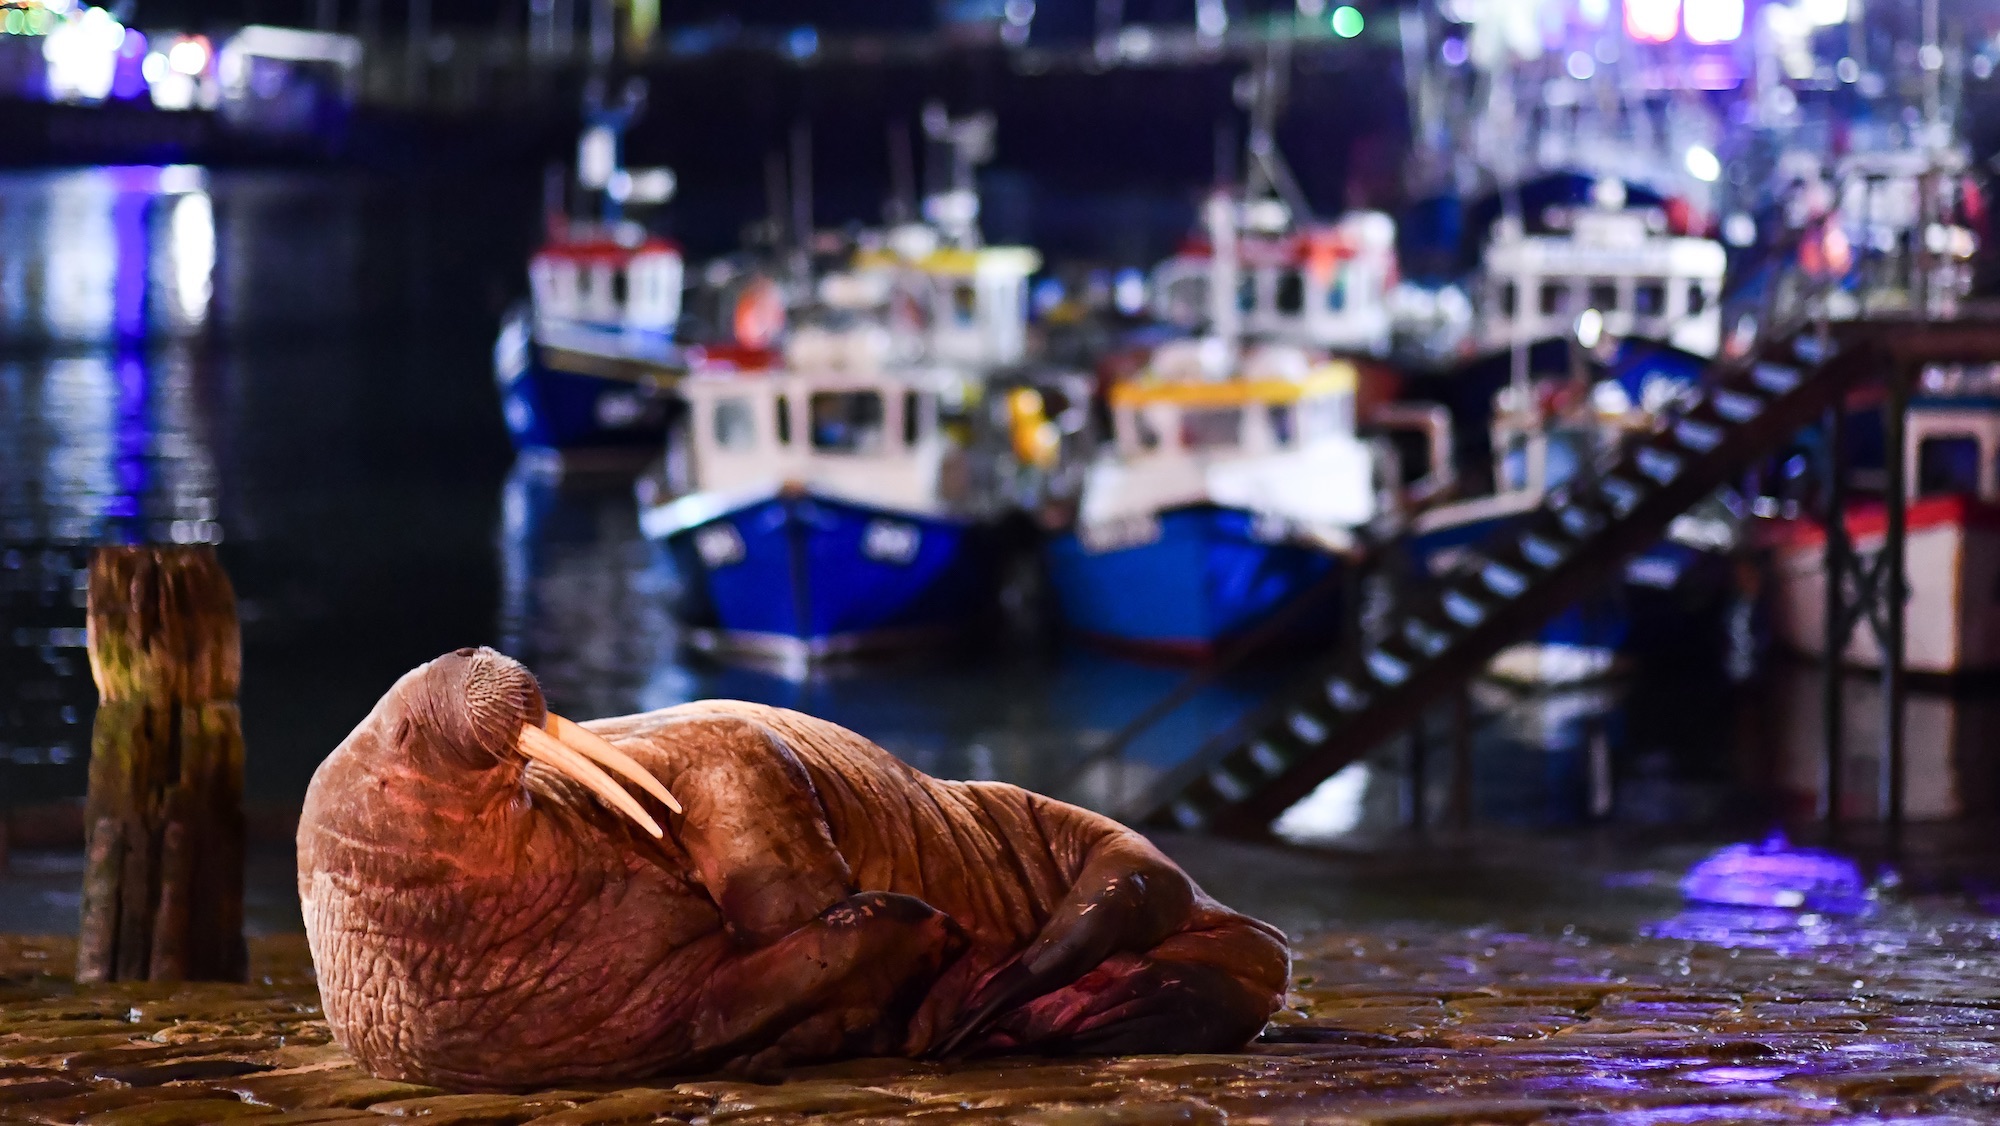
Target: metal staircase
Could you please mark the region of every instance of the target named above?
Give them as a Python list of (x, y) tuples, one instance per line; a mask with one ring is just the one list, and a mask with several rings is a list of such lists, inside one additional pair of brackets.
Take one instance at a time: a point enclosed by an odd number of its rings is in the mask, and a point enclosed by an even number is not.
[(1871, 332), (1843, 331), (1837, 342), (1826, 334), (1789, 336), (1711, 368), (1698, 401), (1622, 452), (1615, 462), (1553, 491), (1517, 524), (1459, 560), (1443, 577), (1413, 589), (1391, 609), (1379, 641), (1336, 651), (1229, 731), (1210, 742), (1123, 812), (1127, 822), (1241, 833), (1257, 833), (1326, 778), (1414, 723), (1428, 706), (1462, 687), (1503, 648), (1539, 627), (1663, 536), (1672, 520), (1813, 421), (1856, 379), (1882, 374), (1893, 358)]

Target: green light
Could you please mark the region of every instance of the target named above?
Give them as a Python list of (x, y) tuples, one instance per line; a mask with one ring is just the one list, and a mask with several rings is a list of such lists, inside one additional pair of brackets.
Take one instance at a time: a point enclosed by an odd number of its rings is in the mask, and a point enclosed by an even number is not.
[(1362, 32), (1365, 20), (1359, 10), (1349, 5), (1344, 5), (1335, 9), (1331, 17), (1331, 26), (1334, 33), (1344, 38), (1354, 38)]

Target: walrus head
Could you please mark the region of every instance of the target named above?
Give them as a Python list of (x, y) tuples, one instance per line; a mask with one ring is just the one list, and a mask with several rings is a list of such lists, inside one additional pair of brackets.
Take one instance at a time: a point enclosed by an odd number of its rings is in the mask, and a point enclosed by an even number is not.
[[(590, 1078), (627, 1057), (631, 1040), (658, 1035), (654, 1016), (617, 982), (636, 989), (686, 934), (714, 929), (713, 908), (693, 899), (677, 900), (670, 850), (618, 825), (621, 820), (658, 839), (663, 831), (638, 798), (646, 793), (679, 811), (665, 787), (622, 750), (549, 711), (540, 685), (520, 663), (489, 649), (460, 649), (404, 674), (319, 768), (307, 793), (298, 835), (299, 891), (327, 1017), (338, 1040), (374, 1073), (471, 1087), (554, 1078)], [(563, 1013), (576, 1014), (576, 1036), (559, 1036)], [(623, 1030), (600, 1039), (597, 1028)]]
[(659, 823), (611, 776), (615, 773), (679, 813), (682, 806), (654, 776), (602, 737), (549, 710), (538, 683), (522, 664), (504, 655), (484, 647), (457, 649), (406, 674), (386, 695), (377, 713), (390, 721), (394, 750), (422, 768), (483, 772), (502, 765), (518, 768), (533, 760), (583, 787), (657, 839), (663, 835)]

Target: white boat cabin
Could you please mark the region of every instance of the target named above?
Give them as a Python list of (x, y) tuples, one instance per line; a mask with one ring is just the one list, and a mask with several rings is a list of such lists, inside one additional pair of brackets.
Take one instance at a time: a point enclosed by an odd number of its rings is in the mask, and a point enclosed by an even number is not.
[(928, 246), (901, 228), (890, 232), (887, 246), (858, 252), (851, 272), (822, 279), (821, 298), (827, 305), (876, 312), (894, 338), (896, 358), (902, 362), (941, 365), (977, 372), (1020, 364), (1027, 352), (1028, 279), (1040, 266), (1039, 254), (1026, 247), (939, 248), (933, 239)]
[(955, 493), (947, 478), (956, 447), (939, 425), (939, 399), (949, 381), (931, 372), (788, 370), (767, 374), (694, 374), (678, 385), (689, 411), (692, 482), (699, 494), (722, 500), (800, 484), (855, 502), (921, 513), (948, 510)]
[(558, 242), (545, 246), (530, 261), (530, 283), (537, 329), (569, 325), (598, 329), (672, 335), (681, 313), (683, 264), (679, 249), (662, 239), (649, 239), (631, 244), (608, 238)]
[(1935, 365), (1924, 370), (1920, 389), (1912, 400), (1906, 422), (1906, 441), (1903, 453), (1907, 496), (1913, 499), (1942, 495), (1961, 495), (1987, 502), (2000, 502), (2000, 365), (1975, 364), (1971, 365)]
[(1222, 381), (1175, 371), (1156, 356), (1155, 366), (1137, 379), (1115, 385), (1110, 392), (1112, 430), (1110, 450), (1088, 471), (1079, 512), (1080, 533), (1089, 541), (1116, 537), (1119, 522), (1149, 519), (1164, 509), (1200, 503), (1240, 508), (1281, 521), (1336, 534), (1367, 522), (1376, 513), (1377, 497), (1372, 453), (1355, 435), (1356, 369), (1343, 361), (1308, 367), (1296, 351), (1271, 349), (1286, 355), (1252, 352), (1238, 373)]
[(1475, 344), (1481, 351), (1494, 351), (1570, 334), (1584, 310), (1595, 310), (1601, 317), (1604, 334), (1658, 340), (1698, 355), (1715, 356), (1721, 344), (1721, 293), (1725, 262), (1725, 249), (1714, 240), (1658, 233), (1659, 213), (1627, 208), (1620, 206), (1581, 207), (1568, 217), (1569, 231), (1555, 234), (1526, 234), (1517, 218), (1504, 217), (1497, 222), (1485, 254), (1475, 327)]
[[(1234, 320), (1234, 330), (1249, 338), (1296, 346), (1379, 355), (1388, 349), (1391, 325), (1389, 295), (1398, 280), (1393, 219), (1377, 211), (1347, 213), (1337, 223), (1272, 234), (1243, 233), (1240, 238), (1217, 237), (1213, 219), (1209, 240), (1192, 245), (1155, 269), (1151, 282), (1153, 312), (1159, 319), (1191, 329), (1206, 326), (1219, 334), (1230, 335), (1232, 326), (1213, 322)], [(1235, 292), (1235, 312), (1215, 309), (1217, 293)]]

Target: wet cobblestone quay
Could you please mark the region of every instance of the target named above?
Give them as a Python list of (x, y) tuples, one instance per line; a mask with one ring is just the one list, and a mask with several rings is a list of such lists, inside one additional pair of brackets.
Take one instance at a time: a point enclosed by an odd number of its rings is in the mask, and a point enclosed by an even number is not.
[(1618, 942), (1575, 934), (1532, 935), (1413, 927), (1320, 933), (1301, 941), (1292, 1005), (1258, 1045), (1242, 1055), (1066, 1061), (996, 1061), (953, 1067), (872, 1060), (749, 1081), (734, 1076), (619, 1090), (561, 1090), (522, 1095), (459, 1095), (366, 1077), (329, 1041), (301, 938), (256, 943), (251, 986), (78, 986), (67, 980), (74, 946), (65, 940), (0, 936), (0, 1122), (149, 1126), (361, 1122), (590, 1124), (674, 1121), (742, 1124), (999, 1121), (1087, 1126), (1129, 1123), (1679, 1123), (2000, 1120), (2000, 923), (1975, 916), (1903, 909), (1866, 926), (1724, 916), (1680, 916), (1659, 936)]

